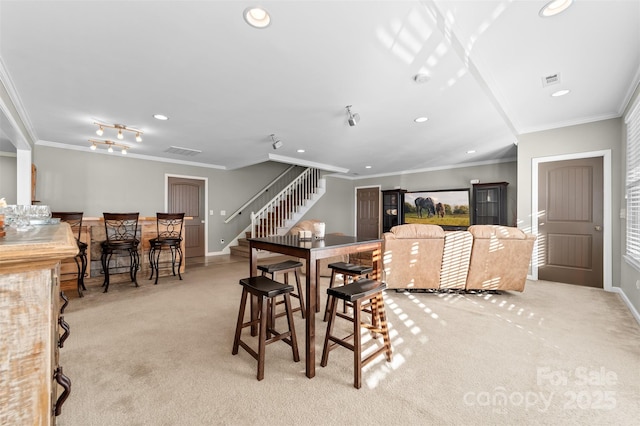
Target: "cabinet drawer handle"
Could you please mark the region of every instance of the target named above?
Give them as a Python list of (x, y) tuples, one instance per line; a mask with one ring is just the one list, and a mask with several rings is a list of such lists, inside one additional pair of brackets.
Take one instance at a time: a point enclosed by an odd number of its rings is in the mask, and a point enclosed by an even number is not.
[(60, 315), (58, 322), (60, 326), (64, 331), (64, 333), (59, 337), (58, 346), (59, 348), (63, 348), (64, 341), (67, 339), (70, 333), (70, 328), (69, 324), (64, 321), (64, 317)]
[(63, 374), (63, 370), (60, 365), (55, 371), (54, 375), (54, 379), (59, 385), (63, 387), (64, 391), (58, 398), (55, 404), (54, 411), (55, 416), (59, 416), (61, 413), (62, 406), (68, 397), (70, 393), (71, 387), (71, 381), (68, 377)]
[(64, 302), (60, 309), (60, 314), (63, 314), (69, 302), (69, 300), (66, 296), (63, 291), (60, 291), (60, 296), (61, 298)]

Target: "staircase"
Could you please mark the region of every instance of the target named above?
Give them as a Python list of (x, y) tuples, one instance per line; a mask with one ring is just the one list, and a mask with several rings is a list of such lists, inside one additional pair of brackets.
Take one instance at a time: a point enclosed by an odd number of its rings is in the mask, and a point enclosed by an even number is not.
[(251, 223), (244, 233), (236, 237), (237, 245), (229, 247), (231, 255), (248, 258), (250, 254), (248, 237), (263, 237), (275, 235), (285, 235), (325, 193), (325, 180), (320, 177), (320, 170), (312, 168), (308, 168), (269, 201), (257, 212), (251, 214)]
[(237, 238), (237, 245), (229, 247), (231, 256), (237, 256), (246, 258), (250, 258), (250, 250), (249, 243), (247, 238), (251, 237), (251, 233), (246, 231), (245, 238)]

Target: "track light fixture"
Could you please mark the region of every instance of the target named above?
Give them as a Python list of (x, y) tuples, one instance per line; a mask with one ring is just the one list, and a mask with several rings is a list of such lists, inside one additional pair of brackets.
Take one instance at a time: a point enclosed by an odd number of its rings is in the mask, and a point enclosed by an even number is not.
[(107, 152), (113, 152), (113, 147), (120, 148), (123, 155), (126, 155), (130, 147), (126, 145), (117, 143), (109, 140), (99, 140), (89, 139), (88, 141), (92, 144), (90, 148), (92, 150), (97, 150), (98, 145), (103, 145), (107, 146)]
[(270, 135), (273, 142), (272, 145), (273, 149), (276, 150), (283, 146), (283, 142), (276, 138), (274, 134), (272, 134)]
[(124, 139), (124, 132), (130, 132), (135, 134), (135, 138), (136, 142), (142, 142), (142, 137), (143, 132), (138, 129), (132, 128), (122, 124), (110, 124), (106, 123), (94, 122), (94, 124), (98, 126), (96, 133), (98, 136), (102, 136), (104, 133), (104, 129), (107, 128), (117, 129), (117, 137), (120, 141)]
[(360, 120), (360, 116), (356, 113), (352, 113), (351, 110), (352, 105), (347, 105), (346, 107), (348, 114), (348, 122), (351, 127), (356, 126)]

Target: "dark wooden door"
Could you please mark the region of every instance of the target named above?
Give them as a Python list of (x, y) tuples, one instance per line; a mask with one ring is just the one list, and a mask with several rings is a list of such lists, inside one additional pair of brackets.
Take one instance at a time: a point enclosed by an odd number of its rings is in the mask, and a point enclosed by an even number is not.
[(539, 264), (538, 279), (602, 288), (603, 284), (603, 164), (602, 157), (589, 158), (563, 161), (540, 163), (538, 169), (539, 191), (538, 196)]
[(179, 212), (184, 212), (186, 217), (192, 217), (192, 219), (185, 220), (185, 258), (205, 256), (205, 246), (204, 223), (205, 217), (204, 194), (204, 180), (169, 177), (168, 184), (168, 208), (170, 213)]
[(378, 187), (373, 188), (361, 188), (357, 189), (357, 227), (356, 234), (358, 238), (379, 238), (380, 226), (380, 191)]

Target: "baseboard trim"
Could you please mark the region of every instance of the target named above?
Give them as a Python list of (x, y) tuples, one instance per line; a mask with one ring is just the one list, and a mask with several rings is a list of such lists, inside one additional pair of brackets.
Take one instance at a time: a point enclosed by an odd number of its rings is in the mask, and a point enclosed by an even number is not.
[(639, 325), (640, 323), (640, 313), (638, 312), (625, 293), (621, 288), (617, 287), (612, 287), (610, 291), (613, 292), (618, 293), (638, 323)]

